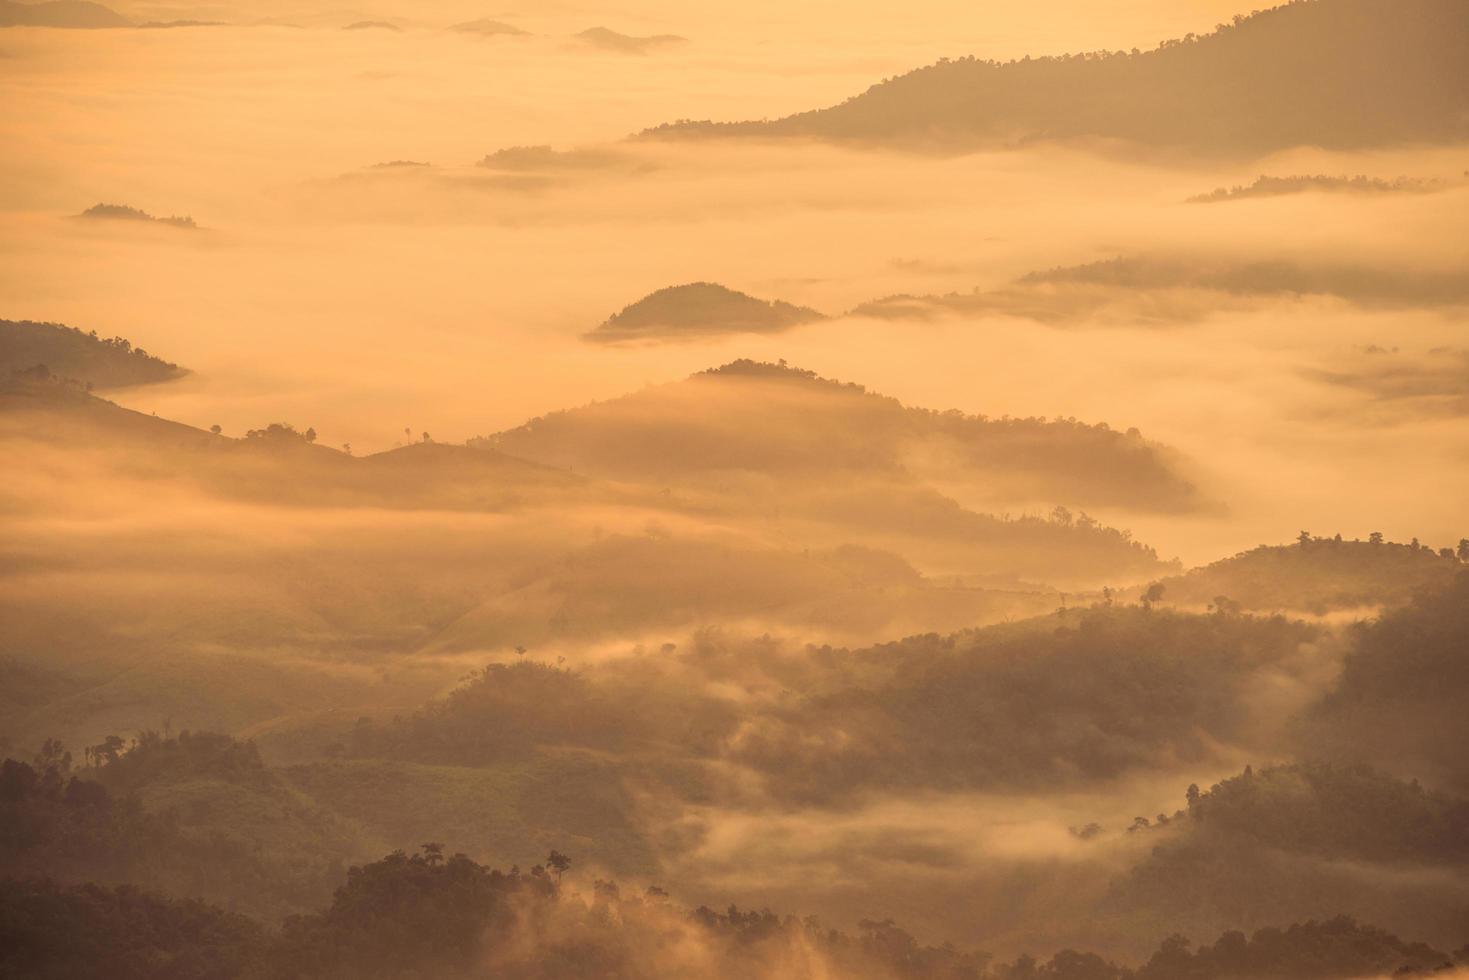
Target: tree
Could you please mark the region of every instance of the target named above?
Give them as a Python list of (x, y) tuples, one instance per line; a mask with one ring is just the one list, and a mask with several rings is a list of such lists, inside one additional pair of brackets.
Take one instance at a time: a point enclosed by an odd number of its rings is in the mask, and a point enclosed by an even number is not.
[(1310, 532), (1302, 529), (1297, 538), (1298, 543), (1304, 548), (1309, 545), (1312, 539)]
[(1216, 615), (1224, 616), (1238, 615), (1242, 610), (1242, 604), (1224, 595), (1217, 595), (1209, 607)]
[(424, 855), (425, 861), (431, 866), (435, 866), (441, 864), (444, 860), (443, 853), (444, 847), (443, 843), (429, 842), (421, 845)]
[(1190, 784), (1187, 789), (1186, 794), (1186, 798), (1189, 809), (1192, 810), (1197, 804), (1201, 797), (1201, 793), (1197, 784)]
[(1464, 538), (1459, 541), (1457, 548), (1457, 556), (1460, 561), (1469, 562), (1469, 538)]
[(316, 431), (313, 427), (309, 427), (303, 434), (304, 440), (308, 443), (314, 443), (317, 437)]
[(1148, 586), (1146, 590), (1141, 597), (1141, 601), (1145, 609), (1151, 609), (1153, 604), (1161, 600), (1165, 592), (1165, 586), (1160, 582), (1154, 582)]
[(553, 849), (549, 854), (546, 863), (555, 874), (558, 882), (564, 873), (571, 865), (570, 859), (565, 855)]
[(126, 745), (125, 740), (117, 735), (113, 734), (105, 737), (101, 743), (90, 748), (90, 755), (94, 766), (102, 765), (103, 760), (109, 764), (116, 762)]
[(34, 765), (36, 769), (42, 772), (54, 771), (63, 776), (69, 773), (72, 765), (72, 757), (70, 752), (66, 750), (64, 744), (57, 739), (49, 738), (44, 741), (39, 753), (34, 757)]
[(218, 435), (222, 434), (222, 426), (216, 423), (211, 426), (209, 431), (213, 434)]
[(1374, 531), (1369, 534), (1369, 543), (1373, 545), (1381, 545), (1384, 541), (1384, 537), (1381, 531)]

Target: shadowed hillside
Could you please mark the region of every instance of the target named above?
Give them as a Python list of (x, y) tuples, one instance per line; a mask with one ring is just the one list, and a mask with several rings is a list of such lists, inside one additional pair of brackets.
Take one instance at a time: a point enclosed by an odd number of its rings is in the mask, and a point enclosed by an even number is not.
[(669, 384), (608, 401), (543, 417), (472, 444), (498, 448), (522, 457), (613, 478), (679, 483), (711, 482), (733, 488), (742, 482), (741, 472), (762, 474), (757, 484), (813, 482), (827, 493), (857, 490), (865, 481), (907, 485), (928, 478), (969, 487), (988, 500), (1044, 500), (1071, 505), (1113, 504), (1144, 510), (1182, 511), (1200, 507), (1201, 499), (1171, 452), (1139, 436), (1072, 420), (998, 419), (907, 407), (893, 399), (792, 367), (742, 360)]
[(182, 376), (186, 372), (176, 365), (153, 356), (123, 338), (101, 339), (95, 331), (84, 333), (78, 329), (55, 323), (0, 320), (0, 377), (16, 371), (27, 371), (42, 364), (50, 374), (100, 388), (108, 388), (165, 381)]
[(1205, 934), (1223, 929), (1257, 929), (1281, 917), (1302, 918), (1350, 914), (1457, 944), (1469, 901), (1469, 887), (1455, 873), (1469, 865), (1469, 803), (1368, 769), (1312, 763), (1245, 771), (1203, 791), (1190, 786), (1183, 812), (1138, 818), (1131, 833), (1150, 846), (1148, 857), (1116, 883), (1105, 905), (1106, 914), (1138, 917), (1164, 928)]
[(1340, 680), (1308, 720), (1307, 740), (1315, 750), (1400, 771), (1419, 772), (1464, 791), (1469, 789), (1469, 759), (1461, 749), (1469, 738), (1469, 714), (1464, 711), (1469, 684), (1469, 571), (1461, 571), (1446, 588), (1421, 594), (1412, 604), (1358, 628), (1355, 647), (1345, 659)]
[(957, 147), (1092, 137), (1239, 155), (1304, 144), (1345, 148), (1422, 141), (1446, 142), (1469, 137), (1469, 59), (1463, 58), (1463, 38), (1469, 34), (1469, 9), (1459, 0), (1299, 0), (1221, 26), (1210, 34), (1167, 42), (1151, 52), (1102, 52), (1001, 63), (966, 58), (938, 63), (881, 83), (839, 105), (773, 121), (732, 123), (680, 122), (649, 131), (645, 136), (800, 136), (920, 147)]

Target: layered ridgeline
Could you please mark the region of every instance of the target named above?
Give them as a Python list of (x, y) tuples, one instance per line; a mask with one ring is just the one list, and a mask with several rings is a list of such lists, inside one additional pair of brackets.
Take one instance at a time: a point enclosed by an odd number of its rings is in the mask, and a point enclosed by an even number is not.
[[(991, 418), (909, 407), (857, 385), (821, 378), (812, 371), (742, 359), (671, 384), (656, 386), (624, 397), (542, 417), (470, 444), (613, 479), (650, 481), (663, 486), (695, 486), (717, 491), (760, 494), (762, 481), (778, 496), (806, 485), (839, 511), (845, 491), (860, 493), (864, 484), (913, 487), (940, 484), (963, 487), (986, 500), (1013, 504), (1040, 501), (1071, 506), (1117, 506), (1143, 511), (1188, 512), (1205, 503), (1176, 454), (1130, 430), (1126, 433), (1070, 420)], [(770, 500), (770, 506), (800, 506), (794, 497)]]
[(131, 27), (132, 22), (106, 6), (85, 0), (42, 0), (38, 2), (21, 2), (17, 0), (0, 0), (0, 27), (24, 26), (87, 29)]
[(937, 295), (892, 294), (854, 307), (850, 315), (880, 319), (1009, 316), (1060, 326), (1093, 322), (1117, 322), (1173, 326), (1200, 321), (1225, 311), (1254, 308), (1267, 304), (1323, 300), (1367, 310), (1428, 309), (1455, 315), (1469, 304), (1469, 280), (1463, 269), (1302, 261), (1283, 258), (1259, 258), (1242, 261), (1229, 255), (1127, 255), (1079, 265), (1036, 270), (1001, 286)]
[[(930, 630), (949, 630), (1043, 613), (1062, 604), (1057, 590), (1155, 578), (1172, 570), (1150, 549), (1095, 521), (1068, 513), (1008, 519), (965, 508), (906, 469), (899, 456), (919, 449), (932, 425), (987, 432), (989, 423), (917, 413), (885, 399), (776, 366), (744, 364), (673, 385), (640, 403), (655, 414), (617, 436), (635, 467), (544, 462), (488, 448), (441, 444), (416, 433), (411, 444), (368, 456), (329, 446), (312, 428), (276, 422), (240, 434), (206, 430), (108, 402), (52, 371), (28, 367), (0, 382), (0, 443), (26, 447), (27, 479), (9, 484), (0, 654), (22, 658), (17, 688), (58, 694), (0, 702), (0, 722), (17, 734), (93, 738), (100, 728), (129, 731), (172, 717), (181, 726), (235, 729), (362, 696), (360, 681), (327, 668), (324, 661), (555, 646), (566, 654), (635, 636), (660, 644), (711, 624), (746, 625), (828, 642), (866, 642)], [(1189, 491), (1142, 439), (1069, 423), (993, 423), (999, 434), (968, 451), (994, 457), (981, 469), (986, 478), (1025, 473), (1050, 451), (1056, 456), (1051, 489), (1067, 498), (1091, 479), (1087, 459), (1102, 452), (1155, 471), (1139, 482), (1141, 507), (1158, 487), (1180, 489), (1185, 507)], [(118, 539), (108, 521), (82, 521), (90, 546), (33, 514), (115, 515), (122, 510), (148, 516), (150, 533)], [(443, 667), (403, 669), (403, 682), (423, 694), (453, 679)], [(124, 601), (140, 578), (164, 584), (145, 602)], [(40, 335), (93, 346), (77, 332), (48, 327)], [(1068, 464), (1067, 439), (1080, 447)]]
[(1455, 141), (1469, 136), (1469, 64), (1462, 39), (1469, 35), (1469, 7), (1459, 0), (1301, 0), (1235, 20), (1208, 34), (1166, 42), (1155, 50), (1031, 58), (1004, 63), (966, 58), (944, 61), (885, 81), (839, 105), (771, 121), (724, 123), (681, 121), (646, 132), (651, 137), (744, 136), (791, 136), (892, 144), (908, 147), (996, 145), (1044, 139), (1099, 138), (1234, 154), (1304, 145), (1349, 148), (1398, 143)]
[(41, 370), (41, 377), (51, 375), (100, 388), (106, 388), (166, 381), (182, 376), (185, 372), (175, 364), (154, 356), (120, 336), (104, 340), (94, 331), (86, 332), (60, 324), (43, 322), (0, 320), (0, 379), (15, 372)]
[[(342, 711), (263, 731), (256, 745), (216, 735), (103, 737), (71, 757), (52, 741), (29, 763), (7, 762), (0, 787), (0, 864), (22, 877), (40, 869), (65, 882), (132, 883), (275, 917), (329, 902), (334, 864), (430, 841), (481, 860), (530, 867), (548, 849), (571, 850), (598, 876), (661, 885), (677, 901), (739, 889), (727, 899), (799, 907), (843, 922), (908, 910), (934, 938), (1049, 951), (1072, 943), (1136, 961), (1172, 933), (1204, 936), (1348, 914), (1451, 950), (1461, 947), (1469, 889), (1469, 800), (1391, 773), (1347, 764), (1331, 745), (1317, 759), (1254, 769), (1227, 760), (1236, 754), (1304, 759), (1297, 724), (1320, 710), (1320, 666), (1334, 634), (1322, 626), (1224, 612), (1201, 616), (1104, 603), (1025, 623), (845, 651), (707, 633), (655, 655), (609, 656), (578, 671), (534, 659), (488, 666), (415, 710)], [(1465, 639), (1463, 586), (1347, 638), (1349, 674), (1423, 630), (1445, 651)], [(1432, 740), (1447, 717), (1400, 707), (1354, 737), (1381, 745), (1383, 731)], [(1389, 952), (1340, 922), (1300, 938), (1321, 953), (1334, 941)], [(790, 836), (776, 868), (750, 831)], [(854, 885), (818, 873), (834, 860), (865, 869)], [(1439, 675), (1417, 658), (1393, 669), (1427, 686)], [(1240, 957), (1249, 945), (1239, 935), (1204, 957)], [(1349, 678), (1328, 691), (1327, 704), (1359, 686)], [(1284, 939), (1267, 929), (1259, 953)], [(709, 833), (725, 836), (717, 852), (705, 848)], [(995, 822), (1012, 831), (994, 844)], [(1150, 788), (1162, 772), (1168, 793)]]
[[(278, 423), (227, 435), (124, 408), (57, 379), (26, 372), (0, 384), (0, 445), (23, 445), (33, 463), (25, 481), (12, 484), (0, 610), (0, 654), (21, 656), (28, 668), (14, 683), (36, 691), (61, 690), (46, 707), (0, 701), (0, 724), (34, 736), (95, 737), (99, 728), (129, 731), (171, 717), (181, 726), (238, 728), (362, 696), (360, 682), (325, 665), (345, 657), (389, 664), (405, 654), (555, 648), (567, 654), (636, 636), (657, 645), (713, 623), (773, 630), (825, 642), (859, 643), (936, 629), (948, 630), (1044, 613), (1062, 604), (1057, 590), (1155, 578), (1172, 570), (1152, 550), (1094, 521), (1067, 514), (1009, 520), (966, 509), (897, 467), (856, 460), (836, 469), (745, 460), (751, 471), (715, 473), (696, 465), (605, 479), (501, 452), (424, 440), (369, 456), (327, 446), (312, 428)], [(149, 534), (117, 540), (106, 521), (82, 522), (91, 545), (50, 525), (27, 523), (34, 513), (116, 514), (122, 507), (156, 522)], [(437, 668), (403, 668), (403, 682), (420, 691), (452, 681), (455, 668), (446, 660)], [(146, 602), (122, 601), (140, 578), (167, 583)], [(88, 493), (60, 492), (77, 484), (77, 467), (87, 476)], [(402, 696), (385, 687), (368, 700)], [(271, 650), (270, 664), (249, 652)]]

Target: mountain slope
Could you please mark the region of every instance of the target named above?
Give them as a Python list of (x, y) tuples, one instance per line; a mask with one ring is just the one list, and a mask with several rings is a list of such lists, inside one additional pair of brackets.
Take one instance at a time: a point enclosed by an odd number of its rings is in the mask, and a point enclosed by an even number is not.
[(1323, 614), (1333, 609), (1405, 605), (1419, 590), (1446, 586), (1464, 566), (1457, 558), (1440, 555), (1434, 549), (1387, 542), (1342, 541), (1325, 538), (1291, 546), (1262, 546), (1163, 581), (1165, 603), (1199, 606), (1214, 604), (1223, 596), (1225, 607), (1256, 611), (1308, 611)]
[(671, 483), (713, 481), (735, 486), (744, 472), (779, 481), (814, 480), (829, 489), (851, 489), (854, 481), (911, 483), (917, 477), (970, 486), (981, 496), (996, 501), (1047, 501), (1075, 506), (1116, 505), (1148, 510), (1187, 510), (1201, 506), (1198, 490), (1183, 476), (1172, 452), (1137, 435), (1068, 420), (996, 419), (907, 407), (894, 399), (789, 366), (740, 360), (675, 383), (540, 418), (472, 444), (497, 448), (523, 458), (615, 478)]
[(54, 323), (0, 320), (0, 377), (14, 371), (26, 371), (42, 364), (54, 375), (103, 388), (167, 381), (186, 373), (176, 365), (151, 355), (122, 338), (101, 339), (95, 332), (85, 333), (77, 329)]
[(1264, 151), (1301, 144), (1345, 148), (1420, 141), (1447, 142), (1469, 137), (1469, 58), (1464, 58), (1464, 38), (1469, 35), (1469, 6), (1458, 0), (1299, 0), (1222, 25), (1209, 35), (1168, 42), (1149, 52), (1087, 54), (999, 63), (968, 58), (941, 62), (883, 82), (839, 105), (773, 121), (724, 124), (682, 121), (646, 132), (645, 136), (799, 136), (905, 145), (979, 145), (1049, 139), (1100, 138), (1231, 153)]

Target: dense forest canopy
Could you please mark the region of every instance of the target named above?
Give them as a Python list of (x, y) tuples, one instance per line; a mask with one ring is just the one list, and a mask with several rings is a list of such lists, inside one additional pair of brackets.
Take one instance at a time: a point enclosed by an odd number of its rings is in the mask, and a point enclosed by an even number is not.
[(352, 868), (326, 909), (294, 918), (276, 935), (247, 919), (198, 902), (170, 900), (130, 888), (62, 887), (48, 881), (0, 883), (0, 934), (6, 938), (0, 966), (32, 976), (72, 977), (103, 969), (117, 977), (225, 978), (444, 977), (578, 978), (679, 976), (971, 980), (1025, 980), (1039, 976), (1068, 980), (1223, 980), (1245, 976), (1347, 980), (1373, 973), (1420, 977), (1453, 968), (1456, 956), (1345, 917), (1258, 930), (1251, 937), (1234, 930), (1195, 950), (1184, 936), (1169, 937), (1137, 969), (1117, 965), (1094, 953), (1063, 950), (1041, 962), (1026, 954), (1009, 963), (980, 952), (923, 945), (892, 920), (863, 920), (855, 934), (768, 910), (678, 908), (657, 885), (640, 894), (599, 878), (586, 892), (562, 883), (574, 859), (555, 850), (527, 873), (490, 869), (460, 854), (447, 855), (439, 843), (427, 843), (411, 855), (399, 850), (378, 861)]

